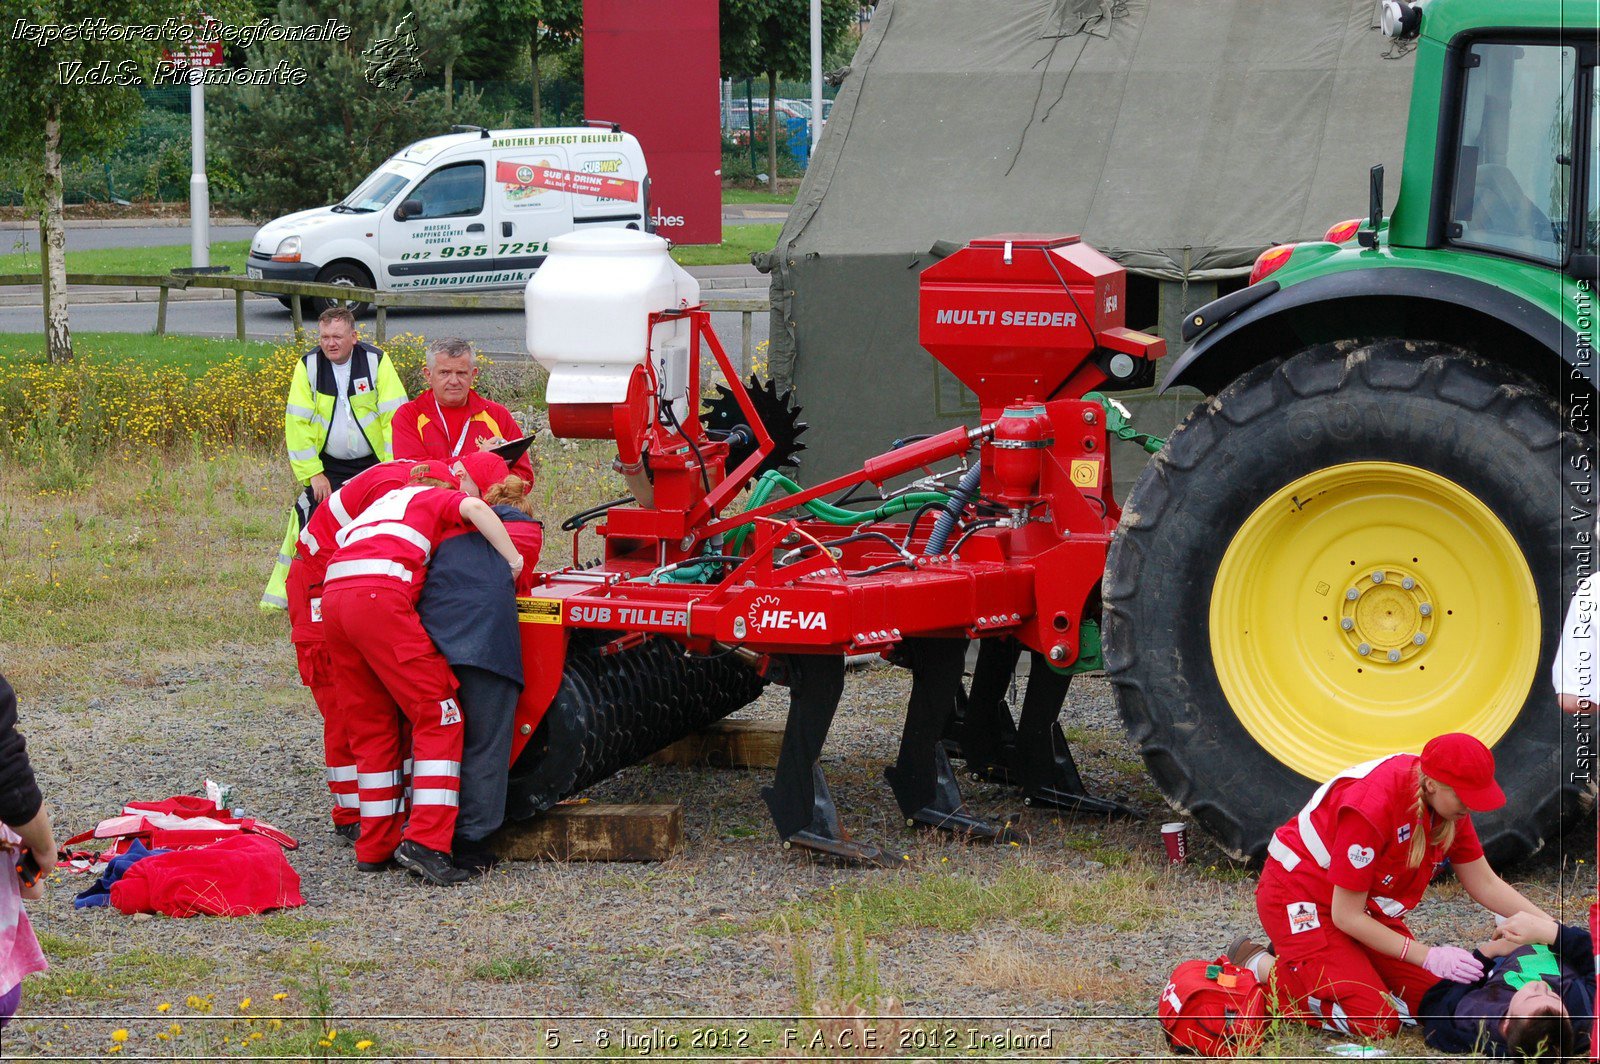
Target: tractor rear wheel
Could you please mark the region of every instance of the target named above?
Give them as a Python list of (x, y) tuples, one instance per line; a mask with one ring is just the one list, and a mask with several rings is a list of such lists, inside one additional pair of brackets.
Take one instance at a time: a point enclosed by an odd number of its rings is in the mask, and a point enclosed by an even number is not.
[(1548, 394), (1504, 368), (1445, 345), (1384, 340), (1317, 347), (1251, 370), (1189, 416), (1131, 491), (1109, 558), (1105, 582), (1106, 661), (1124, 721), (1168, 801), (1197, 819), (1235, 858), (1254, 857), (1318, 784), (1343, 768), (1395, 751), (1417, 751), (1434, 734), (1469, 731), (1491, 746), (1509, 803), (1499, 812), (1473, 817), (1493, 861), (1526, 857), (1551, 837), (1578, 799), (1549, 676), (1577, 560), (1562, 548), (1562, 525), (1580, 502), (1562, 468), (1582, 443), (1562, 430), (1560, 409)]

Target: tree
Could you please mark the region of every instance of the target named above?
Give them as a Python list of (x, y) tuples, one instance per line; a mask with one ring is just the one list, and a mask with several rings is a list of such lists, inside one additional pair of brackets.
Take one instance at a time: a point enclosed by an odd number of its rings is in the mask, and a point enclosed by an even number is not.
[(496, 19), (504, 25), (517, 28), (526, 34), (532, 81), (531, 102), (534, 127), (543, 124), (540, 85), (542, 60), (557, 59), (569, 53), (582, 40), (583, 8), (582, 0), (486, 0)]
[[(8, 21), (6, 46), (0, 49), (0, 84), (5, 86), (6, 106), (0, 109), (0, 163), (17, 176), (28, 207), (37, 211), (40, 222), (44, 319), (49, 359), (61, 363), (73, 358), (68, 310), (64, 248), (62, 159), (105, 153), (120, 144), (138, 123), (142, 102), (136, 88), (150, 79), (168, 42), (141, 37), (118, 40), (99, 39), (110, 34), (81, 33), (87, 19), (105, 17), (104, 0), (31, 0)], [(121, 0), (114, 23), (163, 27), (168, 19), (185, 25), (199, 13), (193, 0)], [(207, 5), (210, 13), (226, 21), (250, 12), (249, 5), (235, 0), (218, 0)], [(46, 34), (54, 27), (74, 28), (79, 32), (46, 40)]]
[[(279, 0), (275, 21), (284, 25), (316, 25), (333, 18), (355, 30), (347, 41), (307, 43), (259, 42), (249, 51), (249, 66), (270, 69), (281, 59), (308, 72), (305, 84), (238, 87), (219, 95), (215, 138), (218, 156), (240, 175), (245, 189), (230, 205), (255, 216), (272, 216), (335, 202), (384, 159), (419, 138), (448, 132), (451, 122), (475, 122), (481, 118), (481, 94), (455, 92), (451, 101), (440, 88), (422, 88), (408, 81), (385, 87), (369, 80), (370, 61), (362, 55), (377, 40), (390, 37), (411, 6), (403, 0)], [(420, 12), (412, 21), (419, 38), (429, 30)], [(423, 54), (424, 68), (433, 66)]]
[(410, 0), (411, 9), (416, 13), (417, 36), (424, 49), (422, 60), (430, 71), (437, 68), (442, 72), (444, 84), (444, 102), (447, 116), (453, 109), (453, 78), (454, 68), (480, 18), (479, 0)]
[[(808, 76), (810, 67), (810, 0), (720, 0), (720, 29), (723, 76), (765, 75), (768, 83), (768, 165), (769, 189), (777, 191), (777, 82), (780, 77), (795, 78)], [(855, 0), (822, 0), (822, 46), (824, 54), (836, 46), (855, 20), (857, 5)]]

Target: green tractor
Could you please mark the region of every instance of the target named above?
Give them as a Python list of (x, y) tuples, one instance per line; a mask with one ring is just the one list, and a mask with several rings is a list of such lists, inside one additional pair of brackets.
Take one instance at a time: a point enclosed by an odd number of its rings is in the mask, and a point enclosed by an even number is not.
[(1192, 385), (1207, 394), (1141, 476), (1127, 501), (1104, 581), (1105, 659), (1123, 717), (1159, 787), (1238, 858), (1260, 855), (1274, 831), (1335, 771), (1399, 750), (1417, 751), (1435, 733), (1467, 730), (1491, 745), (1509, 802), (1499, 813), (1474, 818), (1493, 859), (1519, 859), (1556, 837), (1589, 781), (1588, 725), (1558, 712), (1550, 674), (1570, 593), (1594, 563), (1594, 337), (1600, 100), (1596, 5), (1568, 0), (1386, 0), (1384, 32), (1415, 45), (1415, 74), (1401, 186), (1391, 219), (1382, 219), (1382, 170), (1375, 167), (1369, 219), (1335, 225), (1323, 240), (1271, 248), (1258, 259), (1249, 285), (1193, 312), (1183, 329), (1188, 346), (1163, 386)]

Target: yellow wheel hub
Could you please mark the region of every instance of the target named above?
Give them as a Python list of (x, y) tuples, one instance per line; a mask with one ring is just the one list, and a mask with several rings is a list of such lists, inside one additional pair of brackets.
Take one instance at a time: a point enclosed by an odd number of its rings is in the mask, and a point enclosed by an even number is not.
[(1276, 759), (1315, 781), (1380, 754), (1419, 750), (1434, 734), (1467, 730), (1491, 746), (1506, 732), (1527, 698), (1537, 665), (1541, 627), (1534, 581), (1518, 545), (1499, 518), (1471, 493), (1445, 477), (1411, 466), (1386, 462), (1360, 462), (1328, 467), (1294, 481), (1261, 504), (1245, 521), (1225, 551), (1213, 588), (1209, 617), (1213, 660), (1223, 692), (1244, 728)]

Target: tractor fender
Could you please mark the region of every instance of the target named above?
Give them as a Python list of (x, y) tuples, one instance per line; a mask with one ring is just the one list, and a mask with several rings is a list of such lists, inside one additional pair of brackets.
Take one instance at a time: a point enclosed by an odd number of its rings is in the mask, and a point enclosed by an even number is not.
[[(1238, 300), (1248, 288), (1216, 300), (1194, 312), (1189, 319), (1216, 320), (1178, 359), (1157, 393), (1185, 384), (1213, 394), (1245, 370), (1278, 355), (1317, 342), (1351, 338), (1358, 333), (1327, 334), (1327, 325), (1310, 321), (1313, 310), (1327, 311), (1340, 301), (1370, 306), (1378, 302), (1405, 309), (1408, 317), (1440, 316), (1440, 320), (1486, 320), (1575, 367), (1593, 387), (1596, 383), (1596, 359), (1578, 358), (1576, 332), (1538, 305), (1496, 286), (1451, 273), (1414, 267), (1374, 267), (1331, 274), (1295, 283), (1253, 300)], [(1349, 307), (1355, 329), (1363, 310)], [(1286, 337), (1293, 340), (1292, 346), (1272, 342)], [(1417, 339), (1439, 339), (1421, 333)]]

